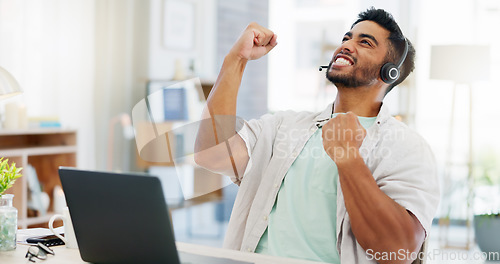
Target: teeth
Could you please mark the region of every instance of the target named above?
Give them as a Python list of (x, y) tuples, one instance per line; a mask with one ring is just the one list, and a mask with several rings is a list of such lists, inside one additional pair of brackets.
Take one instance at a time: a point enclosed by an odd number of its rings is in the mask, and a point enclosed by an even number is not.
[(337, 64), (347, 65), (351, 65), (350, 61), (349, 61), (345, 59), (340, 57), (341, 58), (337, 58), (335, 62)]

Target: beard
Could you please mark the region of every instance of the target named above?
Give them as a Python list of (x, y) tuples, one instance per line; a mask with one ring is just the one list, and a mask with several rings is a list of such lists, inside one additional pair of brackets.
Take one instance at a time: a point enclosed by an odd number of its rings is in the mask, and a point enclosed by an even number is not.
[[(340, 74), (333, 72), (327, 71), (326, 74), (327, 79), (331, 82), (337, 87), (355, 88), (368, 85), (377, 79), (380, 74), (380, 70), (383, 64), (379, 65), (360, 66), (354, 69), (351, 73), (345, 74)], [(328, 65), (330, 70), (333, 61)]]

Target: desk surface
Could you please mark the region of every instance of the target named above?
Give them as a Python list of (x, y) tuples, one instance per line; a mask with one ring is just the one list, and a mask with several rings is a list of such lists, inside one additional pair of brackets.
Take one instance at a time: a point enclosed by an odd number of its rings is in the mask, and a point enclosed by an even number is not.
[[(320, 262), (315, 262), (270, 256), (253, 253), (249, 253), (225, 249), (220, 248), (216, 248), (199, 245), (176, 242), (179, 251), (196, 254), (217, 257), (223, 257), (243, 261), (252, 262), (256, 264), (317, 264)], [(80, 257), (79, 251), (76, 249), (68, 249), (63, 246), (53, 247), (56, 255), (54, 256), (49, 255), (46, 261), (37, 261), (37, 263), (58, 264), (85, 263)], [(0, 251), (0, 263), (18, 264), (23, 263), (23, 264), (30, 263), (25, 257), (25, 255), (29, 246), (17, 244), (17, 249), (13, 251), (3, 252)]]

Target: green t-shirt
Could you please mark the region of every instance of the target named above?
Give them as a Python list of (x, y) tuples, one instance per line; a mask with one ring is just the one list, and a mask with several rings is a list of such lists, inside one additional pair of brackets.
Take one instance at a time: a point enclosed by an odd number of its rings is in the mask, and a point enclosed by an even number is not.
[[(286, 174), (269, 217), (268, 227), (260, 240), (256, 249), (257, 253), (332, 263), (340, 263), (336, 245), (337, 240), (336, 233), (336, 211), (338, 173), (336, 165), (324, 150), (322, 142), (322, 132), (319, 128), (311, 137)], [(376, 117), (359, 117), (360, 122), (366, 130), (375, 122)]]

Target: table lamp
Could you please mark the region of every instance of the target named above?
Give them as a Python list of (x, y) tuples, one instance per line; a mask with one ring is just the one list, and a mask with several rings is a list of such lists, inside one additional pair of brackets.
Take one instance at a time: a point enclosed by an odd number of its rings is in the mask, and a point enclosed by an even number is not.
[[(467, 204), (467, 217), (466, 221), (467, 227), (467, 240), (465, 246), (459, 248), (470, 249), (472, 242), (471, 230), (472, 204), (472, 193), (471, 189), (474, 181), (473, 176), (474, 165), (473, 160), (474, 156), (473, 151), (473, 92), (472, 83), (479, 81), (486, 81), (489, 77), (490, 55), (490, 50), (489, 46), (483, 45), (440, 45), (431, 47), (431, 56), (430, 79), (452, 81), (454, 84), (452, 89), (451, 104), (451, 115), (449, 123), (445, 177), (450, 178), (452, 161), (451, 156), (453, 152), (453, 146), (454, 126), (456, 99), (456, 91), (459, 83), (469, 89), (469, 118), (468, 122), (469, 126), (469, 138), (463, 142), (468, 142), (469, 152), (467, 164), (468, 171), (467, 178), (468, 183)], [(449, 222), (449, 218), (447, 218), (447, 223), (443, 224), (440, 218), (440, 226), (445, 228), (444, 234), (440, 234), (440, 241), (444, 247), (454, 247), (449, 245), (447, 233)]]
[(4, 68), (0, 67), (0, 100), (2, 100), (22, 93), (22, 91), (18, 83), (12, 75), (7, 71)]

